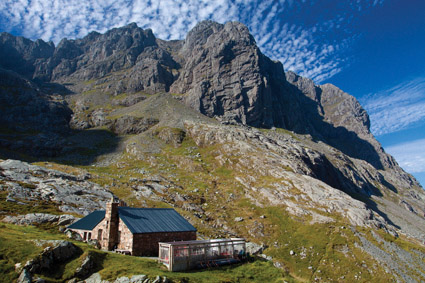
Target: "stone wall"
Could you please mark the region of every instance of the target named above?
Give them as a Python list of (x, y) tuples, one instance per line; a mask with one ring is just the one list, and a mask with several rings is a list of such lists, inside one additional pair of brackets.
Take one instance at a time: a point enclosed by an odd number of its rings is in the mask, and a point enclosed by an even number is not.
[(133, 246), (133, 235), (126, 225), (125, 225), (123, 221), (120, 220), (119, 222), (118, 229), (119, 241), (117, 247), (118, 249), (127, 250), (131, 252), (132, 254)]
[(118, 241), (118, 229), (119, 221), (118, 210), (119, 202), (115, 202), (112, 198), (111, 202), (106, 203), (106, 210), (105, 215), (107, 235), (108, 243), (107, 250), (113, 250), (116, 245), (117, 245)]
[[(92, 239), (97, 239), (102, 249), (107, 250), (108, 248), (108, 238), (107, 227), (107, 223), (106, 219), (103, 219), (92, 231)], [(99, 237), (99, 230), (101, 230), (101, 237)]]
[(133, 249), (132, 255), (139, 256), (158, 256), (159, 247), (158, 242), (164, 242), (183, 241), (196, 240), (196, 232), (192, 231), (186, 232), (175, 232), (157, 233), (153, 233), (133, 234)]

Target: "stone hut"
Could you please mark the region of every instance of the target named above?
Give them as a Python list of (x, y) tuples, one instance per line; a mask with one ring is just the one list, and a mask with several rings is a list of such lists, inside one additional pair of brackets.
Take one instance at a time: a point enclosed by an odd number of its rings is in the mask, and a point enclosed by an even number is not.
[(125, 206), (125, 203), (112, 200), (106, 204), (106, 210), (95, 211), (71, 225), (67, 228), (73, 231), (80, 234), (83, 240), (87, 241), (91, 239), (96, 239), (103, 250), (114, 250), (118, 252), (139, 256), (157, 256), (159, 248), (158, 242), (167, 242), (196, 240), (196, 228), (192, 225), (177, 212), (173, 209), (169, 208), (134, 208)]

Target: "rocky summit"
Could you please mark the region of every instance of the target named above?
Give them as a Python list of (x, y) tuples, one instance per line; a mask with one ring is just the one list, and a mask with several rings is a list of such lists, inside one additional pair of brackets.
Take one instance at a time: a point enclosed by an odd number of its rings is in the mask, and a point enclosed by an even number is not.
[[(102, 207), (114, 194), (134, 207), (174, 207), (196, 227), (200, 238), (244, 237), (263, 260), (270, 262), (269, 268), (287, 281), (350, 282), (423, 282), (425, 278), (425, 192), (419, 183), (399, 166), (392, 156), (388, 155), (371, 133), (369, 116), (356, 99), (332, 84), (316, 85), (312, 80), (284, 70), (282, 64), (262, 54), (248, 28), (238, 22), (218, 23), (204, 20), (194, 27), (183, 40), (166, 41), (156, 38), (150, 29), (144, 30), (132, 24), (103, 33), (92, 32), (81, 39), (64, 39), (57, 45), (39, 40), (33, 41), (6, 33), (0, 33), (0, 159), (0, 214), (7, 225), (37, 225), (44, 230), (46, 225), (61, 225)], [(68, 279), (85, 279), (91, 275), (109, 280), (136, 274), (112, 273), (98, 269), (73, 274)], [(202, 280), (189, 274), (185, 280), (197, 282)], [(167, 280), (181, 280), (167, 273)], [(14, 264), (28, 259), (13, 258)], [(262, 281), (251, 274), (250, 281)]]

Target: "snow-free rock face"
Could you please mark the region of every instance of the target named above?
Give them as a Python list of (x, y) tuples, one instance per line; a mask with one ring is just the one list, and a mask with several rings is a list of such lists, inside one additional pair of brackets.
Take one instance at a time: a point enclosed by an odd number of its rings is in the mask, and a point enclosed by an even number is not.
[[(369, 130), (370, 123), (368, 115), (355, 98), (331, 85), (317, 86), (310, 80), (289, 72), (285, 74), (282, 64), (271, 60), (261, 53), (247, 27), (239, 22), (229, 22), (223, 25), (210, 21), (202, 21), (191, 30), (184, 41), (165, 41), (155, 38), (151, 30), (144, 30), (133, 24), (111, 30), (103, 34), (93, 32), (82, 39), (72, 40), (63, 39), (57, 46), (39, 40), (35, 42), (4, 33), (0, 34), (0, 48), (23, 62), (25, 70), (13, 67), (8, 56), (0, 56), (0, 67), (14, 70), (27, 78), (66, 86), (59, 93), (65, 96), (67, 92), (89, 94), (96, 90), (100, 93), (97, 97), (87, 95), (77, 96), (73, 102), (72, 128), (81, 130), (105, 125), (107, 113), (97, 106), (110, 100), (106, 94), (114, 96), (124, 93), (133, 93), (142, 91), (146, 93), (168, 92), (179, 95), (185, 104), (207, 116), (257, 127), (280, 127), (302, 134), (310, 134), (316, 139), (337, 148), (349, 156), (367, 161), (377, 168), (389, 168), (398, 167), (390, 156), (386, 155)], [(54, 129), (71, 120), (68, 106), (48, 99), (49, 107), (44, 116), (53, 118), (36, 118), (42, 121), (41, 126), (53, 120)], [(5, 117), (21, 117), (13, 107)], [(10, 95), (2, 94), (3, 100), (7, 102), (13, 101)], [(28, 90), (34, 92), (38, 86), (34, 85)], [(31, 108), (25, 113), (33, 113), (35, 108)], [(8, 87), (8, 82), (0, 82), (3, 86)], [(27, 95), (21, 94), (23, 100)], [(113, 106), (120, 101), (114, 101)]]
[(179, 52), (185, 60), (182, 66), (182, 70), (178, 78), (171, 87), (170, 92), (185, 93), (184, 102), (207, 116), (221, 116), (234, 113), (238, 121), (244, 124), (269, 127), (282, 124), (279, 117), (274, 113), (279, 96), (272, 95), (272, 84), (278, 76), (284, 81), (284, 73), (281, 63), (273, 62), (261, 53), (247, 27), (240, 23), (229, 22), (223, 25), (207, 21), (199, 24), (189, 33), (182, 48)]
[(222, 25), (212, 22), (206, 21), (198, 24), (187, 36), (182, 47), (177, 53), (185, 60), (181, 63), (182, 68), (177, 79), (170, 87), (170, 92), (184, 94), (183, 101), (191, 107), (208, 116), (240, 123), (253, 126), (270, 128), (274, 126), (288, 129), (300, 134), (309, 134), (318, 139), (337, 148), (350, 156), (367, 161), (377, 168), (389, 168), (395, 165), (394, 160), (383, 152), (382, 148), (369, 131), (370, 123), (368, 115), (354, 97), (329, 84), (318, 86), (309, 79), (303, 78), (291, 72), (284, 73), (282, 64), (271, 60), (262, 54), (246, 26), (232, 21)]
[(314, 106), (310, 109), (317, 109), (318, 120), (323, 120), (322, 126), (317, 123), (313, 122), (313, 128), (317, 135), (321, 135), (324, 140), (329, 144), (340, 149), (350, 156), (365, 160), (377, 168), (390, 168), (397, 167), (393, 158), (385, 153), (379, 143), (373, 136), (370, 131), (370, 122), (368, 114), (354, 97), (344, 92), (337, 87), (331, 84), (319, 85), (315, 85), (313, 81), (307, 78), (304, 78), (292, 72), (286, 72), (286, 77), (288, 82), (296, 87), (305, 97), (309, 98)]
[[(314, 141), (320, 141), (337, 149), (347, 156), (367, 162), (377, 169), (391, 169), (379, 182), (390, 179), (404, 189), (420, 185), (399, 167), (392, 157), (386, 154), (379, 143), (369, 131), (370, 123), (368, 115), (355, 98), (330, 84), (320, 86), (291, 72), (285, 73), (281, 63), (272, 61), (261, 53), (247, 27), (237, 22), (229, 22), (223, 25), (210, 21), (203, 21), (194, 27), (183, 41), (165, 41), (155, 38), (151, 30), (144, 30), (133, 24), (111, 30), (103, 34), (93, 32), (82, 39), (70, 40), (64, 39), (56, 46), (39, 40), (35, 42), (4, 33), (0, 34), (0, 49), (9, 53), (27, 65), (25, 72), (12, 66), (7, 56), (0, 56), (0, 67), (13, 69), (21, 74), (2, 69), (0, 96), (3, 105), (10, 105), (0, 114), (0, 120), (14, 131), (17, 125), (24, 125), (24, 131), (33, 130), (42, 131), (35, 137), (31, 135), (29, 141), (10, 142), (11, 137), (0, 139), (2, 145), (18, 150), (26, 146), (33, 155), (59, 155), (63, 147), (61, 137), (69, 130), (68, 123), (76, 130), (105, 127), (118, 135), (139, 134), (156, 125), (157, 121), (154, 114), (134, 116), (127, 114), (126, 109), (134, 113), (137, 106), (145, 97), (138, 94), (126, 97), (128, 93), (141, 92), (148, 93), (169, 92), (192, 108), (209, 117), (215, 117), (223, 123), (236, 123), (264, 128), (278, 127), (290, 130), (297, 134), (310, 135)], [(368, 192), (367, 186), (356, 184)], [(110, 107), (123, 108), (113, 112)], [(115, 99), (120, 93), (125, 98)], [(334, 179), (333, 184), (339, 183)]]
[(170, 88), (171, 93), (185, 94), (183, 98), (184, 102), (191, 107), (210, 117), (233, 117), (234, 121), (244, 124), (260, 127), (270, 127), (274, 126), (287, 128), (291, 123), (286, 117), (286, 105), (292, 102), (291, 94), (286, 97), (286, 82), (282, 64), (271, 60), (261, 53), (247, 27), (239, 22), (229, 22), (224, 25), (209, 21), (203, 21), (193, 28), (188, 34), (181, 48), (177, 52), (177, 56), (183, 58), (179, 75)]

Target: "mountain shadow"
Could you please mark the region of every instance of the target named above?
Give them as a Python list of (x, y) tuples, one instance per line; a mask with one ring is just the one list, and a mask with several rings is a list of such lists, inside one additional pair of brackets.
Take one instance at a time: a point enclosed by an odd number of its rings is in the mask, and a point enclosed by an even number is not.
[(280, 89), (280, 98), (284, 111), (281, 118), (275, 117), (274, 121), (278, 121), (278, 125), (299, 134), (305, 135), (310, 134), (315, 141), (319, 141), (328, 144), (349, 156), (358, 159), (366, 161), (372, 165), (377, 169), (384, 169), (379, 155), (375, 148), (367, 141), (362, 139), (354, 132), (350, 131), (344, 127), (337, 127), (325, 121), (323, 116), (319, 112), (321, 108), (320, 104), (308, 97), (297, 87), (285, 82), (286, 83), (279, 83), (278, 89)]

